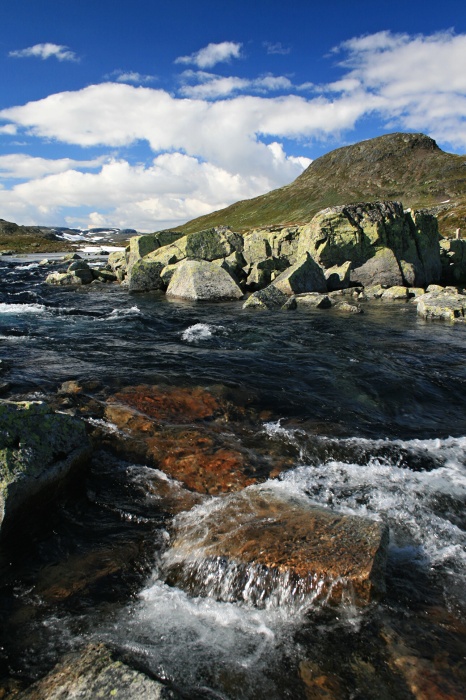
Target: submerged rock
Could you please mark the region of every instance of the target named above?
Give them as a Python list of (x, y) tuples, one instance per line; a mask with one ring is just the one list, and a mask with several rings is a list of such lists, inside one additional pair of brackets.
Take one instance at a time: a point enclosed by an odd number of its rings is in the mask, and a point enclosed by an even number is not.
[(215, 301), (240, 299), (243, 295), (242, 291), (226, 270), (216, 264), (202, 260), (185, 260), (179, 264), (171, 279), (166, 293), (168, 297), (192, 300)]
[(5, 517), (9, 519), (30, 501), (40, 496), (49, 501), (62, 481), (76, 468), (84, 464), (90, 455), (90, 443), (83, 423), (70, 415), (53, 412), (44, 402), (24, 402), (18, 403), (1, 400), (0, 405), (0, 525)]
[(15, 696), (19, 700), (62, 700), (78, 698), (116, 698), (136, 700), (177, 700), (180, 696), (159, 681), (133, 668), (116, 657), (115, 653), (102, 644), (87, 645), (83, 650), (66, 655), (46, 677), (34, 683), (31, 687)]
[(198, 507), (176, 519), (173, 541), (164, 558), (164, 569), (167, 581), (184, 588), (195, 595), (208, 595), (225, 601), (243, 600), (262, 606), (268, 600), (279, 605), (315, 599), (335, 604), (343, 600), (363, 606), (384, 592), (384, 573), (388, 542), (388, 528), (379, 522), (355, 516), (338, 513), (312, 504), (305, 499), (291, 497), (265, 487), (251, 487), (238, 494), (232, 494), (219, 501)]

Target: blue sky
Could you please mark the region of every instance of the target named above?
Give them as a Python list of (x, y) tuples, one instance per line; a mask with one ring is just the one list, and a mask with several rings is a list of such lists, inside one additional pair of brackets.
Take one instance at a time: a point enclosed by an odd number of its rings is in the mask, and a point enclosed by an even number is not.
[(439, 2), (400, 0), (254, 1), (218, 2), (211, 0), (159, 2), (155, 0), (4, 0), (0, 9), (0, 217), (18, 223), (77, 227), (114, 226), (150, 231), (171, 227), (239, 200), (258, 195), (292, 181), (315, 158), (335, 148), (394, 131), (421, 131), (432, 136), (445, 151), (466, 153), (466, 3), (455, 0)]

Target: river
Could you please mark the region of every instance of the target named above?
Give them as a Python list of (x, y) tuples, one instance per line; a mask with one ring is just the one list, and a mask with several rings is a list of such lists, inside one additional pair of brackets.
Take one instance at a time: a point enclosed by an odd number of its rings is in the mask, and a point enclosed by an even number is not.
[[(241, 302), (206, 304), (168, 301), (160, 292), (132, 295), (116, 284), (61, 289), (43, 284), (49, 269), (34, 261), (0, 260), (0, 351), (3, 398), (49, 399), (66, 380), (86, 384), (107, 395), (132, 385), (216, 388), (255, 413), (257, 423), (244, 427), (248, 451), (284, 455), (289, 467), (265, 486), (277, 492), (294, 494), (337, 510), (383, 520), (391, 529), (385, 600), (360, 611), (348, 603), (335, 610), (303, 600), (258, 606), (193, 596), (165, 582), (160, 568), (171, 519), (150, 495), (155, 469), (141, 462), (97, 456), (80, 494), (64, 500), (36, 536), (5, 544), (0, 557), (4, 582), (1, 588), (0, 676), (17, 678), (26, 684), (49, 670), (60, 654), (89, 640), (103, 640), (192, 698), (354, 698), (413, 697), (416, 679), (430, 677), (430, 698), (442, 687), (446, 697), (459, 697), (464, 678), (466, 607), (465, 497), (466, 493), (466, 326), (423, 321), (412, 303), (371, 301), (356, 315), (314, 309), (272, 313), (241, 309)], [(188, 515), (196, 520), (215, 498), (210, 496)]]

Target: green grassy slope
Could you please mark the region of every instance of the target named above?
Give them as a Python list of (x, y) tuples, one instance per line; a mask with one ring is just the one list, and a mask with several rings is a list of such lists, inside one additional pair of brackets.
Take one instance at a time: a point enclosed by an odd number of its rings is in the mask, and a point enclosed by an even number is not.
[(316, 212), (326, 207), (363, 201), (394, 200), (402, 201), (405, 207), (433, 209), (439, 218), (442, 235), (452, 236), (458, 226), (466, 236), (466, 157), (447, 153), (441, 150), (434, 140), (422, 134), (394, 133), (335, 150), (317, 159), (291, 184), (255, 198), (238, 202), (226, 208), (195, 219), (177, 229), (186, 233), (218, 225), (228, 225), (239, 231), (272, 224), (299, 224), (308, 222)]

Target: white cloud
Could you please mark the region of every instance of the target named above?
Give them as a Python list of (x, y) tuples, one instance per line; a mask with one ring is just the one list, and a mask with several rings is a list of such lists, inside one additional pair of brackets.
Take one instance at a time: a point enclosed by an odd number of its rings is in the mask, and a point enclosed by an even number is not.
[(143, 74), (135, 71), (131, 71), (115, 70), (106, 76), (106, 79), (112, 79), (118, 82), (122, 83), (145, 84), (156, 81), (157, 80), (156, 76)]
[(40, 58), (43, 60), (53, 57), (60, 61), (79, 61), (77, 55), (66, 46), (49, 43), (41, 43), (21, 50), (17, 50), (9, 52), (9, 56), (15, 58), (26, 58), (31, 57)]
[(233, 58), (241, 58), (242, 43), (230, 42), (227, 41), (219, 43), (212, 43), (196, 52), (190, 55), (178, 57), (174, 62), (180, 64), (195, 64), (199, 69), (210, 68), (221, 62), (228, 62)]
[(420, 35), (396, 34), (386, 31), (371, 35), (353, 38), (338, 47), (338, 51), (346, 54), (341, 65), (348, 70), (343, 79), (327, 86), (330, 91), (346, 94), (347, 99), (351, 96), (368, 95), (380, 116), (399, 128), (427, 131), (435, 138), (462, 148), (466, 147), (466, 111), (465, 107), (466, 93), (466, 34), (456, 35), (451, 31), (439, 32), (429, 36)]
[(97, 159), (78, 161), (67, 158), (51, 160), (39, 157), (34, 157), (24, 154), (16, 154), (0, 155), (0, 179), (35, 179), (45, 175), (64, 172), (74, 167), (83, 168), (97, 168), (101, 166), (105, 158), (95, 158)]
[[(235, 93), (242, 92), (264, 93), (275, 91), (289, 90), (293, 88), (291, 81), (287, 77), (281, 76), (266, 75), (253, 79), (248, 79), (232, 76), (226, 77), (202, 71), (185, 70), (181, 75), (181, 79), (184, 83), (180, 89), (180, 93), (185, 96), (200, 99), (216, 99), (226, 97)], [(194, 84), (189, 83), (194, 80)]]

